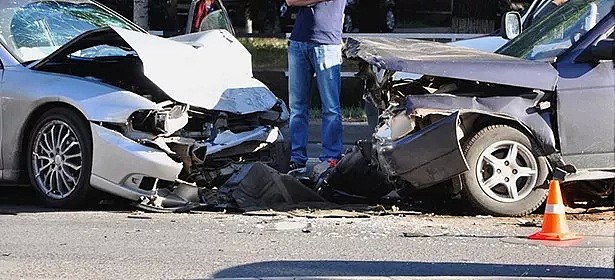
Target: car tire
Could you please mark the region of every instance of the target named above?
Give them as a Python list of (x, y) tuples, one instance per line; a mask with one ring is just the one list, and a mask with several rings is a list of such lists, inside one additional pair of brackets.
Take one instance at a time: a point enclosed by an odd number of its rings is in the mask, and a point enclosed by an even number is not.
[(98, 192), (89, 185), (92, 167), (92, 142), (91, 131), (86, 120), (69, 109), (63, 108), (54, 108), (42, 114), (33, 127), (28, 139), (25, 159), (30, 181), (38, 197), (47, 205), (56, 208), (77, 208), (86, 206), (89, 202), (95, 202)]
[(394, 7), (390, 6), (389, 5), (385, 11), (381, 29), (383, 33), (392, 33), (394, 30), (397, 23), (396, 13), (395, 15)]
[(461, 175), (462, 188), (461, 193), (463, 197), (479, 210), (484, 213), (499, 216), (522, 216), (532, 213), (544, 203), (547, 193), (547, 189), (535, 187), (544, 185), (549, 171), (546, 158), (537, 154), (536, 145), (528, 136), (516, 129), (505, 125), (492, 125), (481, 130), (463, 144), (463, 151), (470, 169)]

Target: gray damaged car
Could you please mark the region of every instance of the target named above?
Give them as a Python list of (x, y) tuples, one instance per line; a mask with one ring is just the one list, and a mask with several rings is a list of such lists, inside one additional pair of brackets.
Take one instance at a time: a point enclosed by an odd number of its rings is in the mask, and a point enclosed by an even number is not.
[(218, 0), (219, 9), (208, 14), (204, 21), (207, 31), (166, 39), (151, 35), (107, 8), (88, 0), (13, 0), (0, 3), (0, 98), (1, 149), (0, 173), (2, 181), (11, 182), (28, 179), (40, 197), (53, 207), (70, 207), (86, 205), (101, 191), (141, 203), (140, 205), (159, 209), (180, 207), (192, 202), (199, 202), (203, 190), (210, 190), (222, 184), (246, 163), (263, 162), (282, 171), (288, 164), (288, 155), (285, 142), (280, 130), (289, 117), (287, 106), (261, 82), (253, 78), (250, 54), (233, 35), (225, 10)]
[[(413, 40), (373, 38), (349, 39), (345, 56), (361, 61), (361, 70), (357, 75), (366, 81), (366, 98), (380, 109), (380, 124), (370, 143), (361, 143), (355, 153), (341, 161), (328, 179), (346, 192), (361, 191), (363, 196), (382, 195), (393, 189), (420, 190), (445, 181), (452, 182), (453, 192), (459, 193), (477, 208), (488, 214), (518, 216), (533, 212), (545, 201), (546, 191), (542, 186), (556, 171), (566, 175), (564, 180), (613, 180), (615, 176), (615, 70), (613, 62), (615, 56), (613, 0), (573, 1), (536, 23), (493, 54), (443, 44)], [(506, 23), (507, 29), (518, 29), (520, 22), (512, 16)], [(370, 178), (382, 178), (383, 183), (358, 188)], [(424, 74), (420, 79), (404, 79), (404, 73)], [(353, 188), (347, 187), (350, 176), (356, 181)]]

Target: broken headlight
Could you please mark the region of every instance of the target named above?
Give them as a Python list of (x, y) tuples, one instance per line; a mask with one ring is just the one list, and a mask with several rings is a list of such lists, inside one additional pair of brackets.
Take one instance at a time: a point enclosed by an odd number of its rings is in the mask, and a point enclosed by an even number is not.
[(188, 122), (188, 113), (189, 105), (177, 105), (167, 110), (144, 110), (135, 112), (131, 115), (130, 120), (133, 129), (148, 132), (159, 134), (170, 135), (183, 128)]
[(394, 117), (389, 121), (389, 125), (391, 129), (391, 137), (393, 141), (397, 140), (411, 133), (415, 128), (415, 120), (414, 116), (410, 116), (404, 111)]

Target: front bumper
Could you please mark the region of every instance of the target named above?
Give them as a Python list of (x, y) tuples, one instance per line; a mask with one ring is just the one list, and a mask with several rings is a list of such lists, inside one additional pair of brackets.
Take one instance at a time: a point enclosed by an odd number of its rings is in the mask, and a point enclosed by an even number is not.
[[(143, 179), (147, 178), (180, 184), (178, 177), (185, 167), (183, 163), (175, 161), (162, 149), (153, 148), (140, 144), (116, 131), (91, 123), (93, 143), (92, 174), (89, 183), (95, 188), (111, 194), (131, 200), (137, 201), (144, 197), (157, 196), (155, 189), (142, 186)], [(280, 130), (276, 127), (262, 126), (250, 131), (239, 133), (233, 133), (229, 131), (219, 134), (212, 143), (207, 143), (207, 159), (214, 159), (227, 156), (231, 157), (236, 154), (255, 153), (268, 147), (269, 156), (275, 158), (280, 153), (279, 148), (284, 146), (285, 142)], [(253, 143), (261, 143), (254, 147)]]
[(460, 133), (458, 129), (459, 113), (457, 112), (430, 125), (420, 130), (395, 141), (390, 141), (382, 143), (377, 146), (380, 164), (393, 175), (398, 177), (410, 183), (414, 188), (424, 188), (449, 179), (468, 170), (468, 166), (459, 144)]
[(93, 187), (112, 194), (131, 200), (137, 200), (144, 195), (151, 195), (152, 191), (144, 190), (139, 188), (141, 181), (145, 176), (167, 181), (175, 181), (183, 167), (182, 164), (171, 159), (165, 152), (139, 144), (118, 132), (103, 127), (95, 124), (91, 124), (93, 144), (92, 171), (90, 183)]

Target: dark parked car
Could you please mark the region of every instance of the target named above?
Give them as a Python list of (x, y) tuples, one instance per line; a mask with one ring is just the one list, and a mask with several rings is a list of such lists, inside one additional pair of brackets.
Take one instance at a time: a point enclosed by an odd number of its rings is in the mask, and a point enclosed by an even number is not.
[[(395, 4), (394, 0), (348, 0), (346, 5), (343, 32), (352, 32), (358, 29), (361, 32), (393, 32), (397, 22), (396, 19)], [(280, 12), (280, 17), (279, 21), (282, 32), (291, 32), (298, 9), (297, 7), (287, 7), (285, 2), (281, 5)]]
[(246, 22), (246, 16), (251, 17), (253, 30), (263, 33), (279, 32), (278, 19), (279, 9), (286, 0), (223, 0), (224, 5), (227, 9), (229, 15), (234, 25), (244, 27)]
[[(615, 28), (614, 0), (571, 1), (537, 22), (493, 54), (444, 44), (414, 40), (390, 39), (349, 39), (345, 56), (362, 61), (359, 76), (366, 78), (368, 91), (366, 96), (381, 109), (379, 130), (374, 134), (372, 145), (363, 145), (361, 150), (364, 160), (356, 161), (359, 166), (369, 162), (373, 172), (353, 173), (354, 186), (362, 186), (360, 174), (378, 174), (389, 182), (362, 193), (370, 195), (384, 195), (392, 189), (420, 190), (445, 181), (452, 182), (453, 191), (487, 214), (516, 216), (531, 213), (543, 204), (547, 194), (543, 186), (554, 174), (563, 174), (565, 181), (597, 181), (612, 184), (615, 177), (615, 42), (613, 33)], [(521, 22), (518, 14), (508, 14), (505, 26), (511, 31), (520, 29)], [(415, 80), (400, 78), (400, 72), (425, 74), (422, 78)], [(336, 168), (345, 167), (346, 156)], [(334, 188), (335, 180), (328, 180)]]

